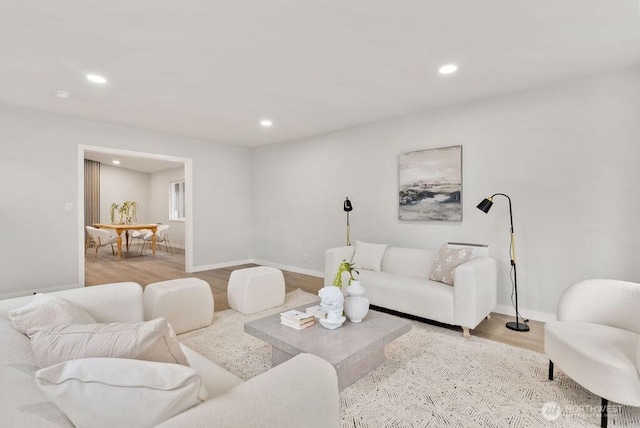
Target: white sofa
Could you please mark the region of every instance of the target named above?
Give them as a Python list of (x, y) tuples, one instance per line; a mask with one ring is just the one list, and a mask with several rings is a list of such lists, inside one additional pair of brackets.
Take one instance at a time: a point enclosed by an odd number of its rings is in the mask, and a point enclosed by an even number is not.
[[(335, 371), (328, 362), (309, 354), (302, 354), (268, 371), (245, 382), (189, 348), (181, 345), (190, 365), (202, 378), (209, 396), (206, 401), (165, 421), (160, 427), (260, 427), (267, 426), (290, 427), (337, 427), (339, 423), (339, 404), (337, 378)], [(73, 427), (66, 417), (38, 388), (34, 375), (38, 369), (30, 344), (29, 338), (14, 329), (7, 315), (10, 310), (24, 306), (32, 300), (32, 296), (0, 300), (0, 400), (2, 407), (0, 414), (0, 427)], [(119, 283), (83, 288), (78, 288), (52, 293), (85, 310), (99, 322), (143, 322), (143, 288), (135, 283)]]
[[(366, 289), (366, 295), (372, 305), (452, 325), (461, 326), (465, 337), (469, 337), (469, 330), (474, 328), (495, 309), (497, 303), (496, 266), (495, 260), (488, 256), (488, 247), (474, 247), (472, 259), (458, 266), (455, 270), (455, 286), (428, 280), (436, 250), (387, 247), (382, 258), (381, 271), (375, 271), (360, 269), (358, 278)], [(354, 255), (355, 246), (347, 246), (327, 250), (325, 256), (324, 285), (331, 285), (342, 260), (351, 261)]]

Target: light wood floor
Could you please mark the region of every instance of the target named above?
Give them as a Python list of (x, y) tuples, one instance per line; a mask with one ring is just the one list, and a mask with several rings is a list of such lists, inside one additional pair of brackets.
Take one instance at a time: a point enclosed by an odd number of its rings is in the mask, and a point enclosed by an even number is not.
[[(114, 282), (129, 281), (136, 282), (144, 286), (154, 282), (185, 277), (195, 277), (208, 281), (213, 291), (216, 311), (228, 309), (226, 290), (229, 277), (233, 270), (249, 267), (256, 265), (241, 265), (189, 274), (184, 272), (184, 250), (174, 248), (174, 254), (168, 254), (165, 250), (157, 251), (156, 258), (151, 257), (150, 251), (146, 251), (144, 256), (139, 255), (139, 245), (132, 245), (124, 260), (118, 261), (112, 255), (109, 247), (99, 248), (97, 261), (93, 263), (93, 249), (90, 248), (85, 261), (85, 282), (87, 286)], [(515, 332), (504, 327), (507, 321), (515, 321), (514, 316), (493, 313), (490, 319), (485, 320), (470, 334), (480, 337), (543, 353), (543, 339), (544, 323), (536, 321), (529, 322), (530, 331), (525, 333)], [(305, 291), (316, 294), (323, 285), (323, 280), (316, 277), (284, 271), (287, 292), (299, 288)], [(458, 331), (462, 334), (459, 327), (440, 326)]]

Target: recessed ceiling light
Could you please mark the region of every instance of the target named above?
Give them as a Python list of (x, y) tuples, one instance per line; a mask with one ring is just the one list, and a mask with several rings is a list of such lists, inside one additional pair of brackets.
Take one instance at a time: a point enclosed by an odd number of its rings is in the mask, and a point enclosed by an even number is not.
[(119, 165), (120, 163), (120, 161), (118, 160), (113, 160), (112, 163), (116, 165)]
[(104, 84), (107, 82), (106, 78), (103, 77), (98, 75), (93, 74), (89, 74), (85, 77), (91, 82), (100, 84)]
[(58, 90), (54, 90), (53, 93), (57, 98), (63, 99), (67, 99), (70, 97), (70, 93), (66, 91)]
[(442, 74), (450, 74), (455, 72), (458, 68), (458, 66), (454, 64), (448, 64), (439, 68), (439, 73)]
[(261, 119), (260, 125), (263, 127), (270, 127), (274, 124), (273, 123), (271, 120), (267, 119), (263, 119), (262, 121)]

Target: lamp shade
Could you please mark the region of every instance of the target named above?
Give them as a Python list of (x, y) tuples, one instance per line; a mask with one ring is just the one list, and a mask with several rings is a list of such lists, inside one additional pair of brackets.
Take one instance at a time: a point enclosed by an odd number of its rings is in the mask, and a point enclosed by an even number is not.
[(343, 204), (343, 208), (345, 212), (348, 212), (353, 210), (353, 207), (351, 202), (347, 197), (344, 202)]
[(477, 206), (477, 208), (486, 213), (490, 210), (493, 204), (492, 200), (489, 198), (484, 198)]

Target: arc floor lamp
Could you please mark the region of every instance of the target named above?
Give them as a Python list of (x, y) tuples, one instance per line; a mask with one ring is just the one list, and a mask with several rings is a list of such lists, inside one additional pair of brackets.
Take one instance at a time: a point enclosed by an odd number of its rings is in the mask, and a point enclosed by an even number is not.
[(507, 322), (506, 327), (514, 331), (525, 332), (529, 331), (529, 327), (524, 319), (520, 322), (521, 317), (518, 310), (517, 276), (516, 263), (515, 237), (514, 232), (511, 198), (507, 195), (502, 193), (495, 193), (490, 197), (483, 199), (476, 207), (485, 213), (488, 213), (493, 204), (493, 197), (498, 196), (503, 196), (507, 198), (509, 202), (510, 226), (511, 237), (510, 248), (510, 261), (513, 272), (513, 283), (515, 298), (516, 322)]

